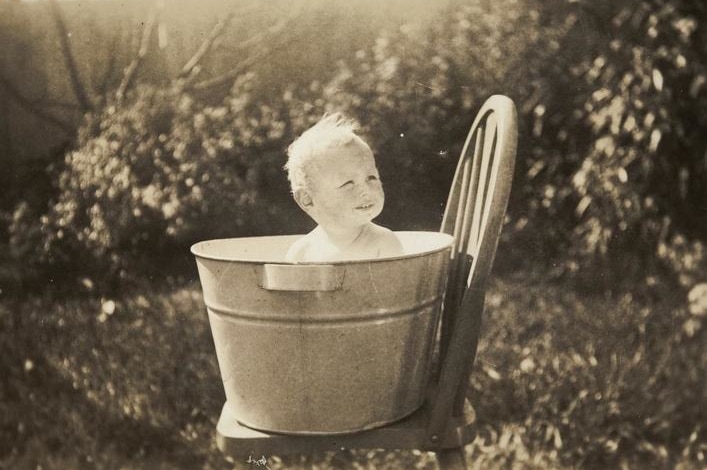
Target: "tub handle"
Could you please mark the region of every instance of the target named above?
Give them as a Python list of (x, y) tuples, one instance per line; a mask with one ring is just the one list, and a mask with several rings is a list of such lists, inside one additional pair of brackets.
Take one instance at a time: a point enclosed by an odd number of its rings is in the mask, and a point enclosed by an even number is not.
[(341, 289), (343, 282), (344, 270), (333, 265), (298, 265), (276, 264), (264, 264), (262, 272), (261, 282), (260, 286), (266, 290), (283, 291), (333, 291)]

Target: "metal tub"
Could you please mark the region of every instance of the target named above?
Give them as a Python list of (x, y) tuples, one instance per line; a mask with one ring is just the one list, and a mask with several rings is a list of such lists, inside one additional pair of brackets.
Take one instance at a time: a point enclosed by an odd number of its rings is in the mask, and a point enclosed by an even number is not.
[(422, 403), (430, 371), (431, 358), (446, 280), (453, 237), (444, 234), (431, 232), (397, 232), (407, 253), (400, 257), (348, 262), (290, 264), (282, 261), (289, 246), (299, 236), (279, 236), (225, 239), (199, 242), (190, 248), (196, 259), (228, 405), (240, 423), (256, 429), (295, 434), (324, 434), (353, 432), (383, 425), (412, 414)]

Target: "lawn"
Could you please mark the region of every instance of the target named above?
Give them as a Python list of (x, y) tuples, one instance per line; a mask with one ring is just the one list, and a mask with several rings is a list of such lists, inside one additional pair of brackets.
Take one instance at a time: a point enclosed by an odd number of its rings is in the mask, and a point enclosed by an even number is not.
[[(478, 359), (469, 389), (478, 416), (479, 438), (466, 448), (471, 468), (567, 469), (584, 468), (705, 468), (706, 389), (703, 383), (707, 362), (704, 320), (688, 313), (683, 294), (658, 281), (626, 291), (592, 292), (570, 279), (550, 279), (547, 273), (504, 273), (493, 282), (487, 300), (487, 312)], [(207, 320), (198, 283), (151, 283), (110, 299), (95, 294), (88, 288), (72, 293), (51, 291), (25, 298), (0, 298), (0, 376), (0, 469), (113, 469), (256, 468), (253, 463), (225, 461), (214, 445), (215, 425), (224, 397)], [(269, 468), (353, 468), (358, 469), (437, 468), (432, 454), (417, 452), (386, 452), (375, 450), (281, 458), (267, 455)]]

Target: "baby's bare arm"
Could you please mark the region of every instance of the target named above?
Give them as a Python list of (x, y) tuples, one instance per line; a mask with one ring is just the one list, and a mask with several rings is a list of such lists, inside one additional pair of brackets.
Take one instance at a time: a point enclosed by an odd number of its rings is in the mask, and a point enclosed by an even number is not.
[(303, 261), (306, 250), (309, 243), (309, 235), (305, 235), (297, 240), (291, 245), (286, 254), (285, 259), (288, 262), (299, 262)]
[(377, 257), (390, 257), (403, 255), (403, 246), (396, 234), (388, 228), (383, 227), (373, 224), (374, 229), (375, 243), (377, 247), (376, 253)]
[(394, 232), (390, 231), (385, 237), (381, 244), (381, 247), (378, 256), (381, 257), (388, 257), (399, 256), (403, 255), (403, 248), (402, 244), (397, 236)]

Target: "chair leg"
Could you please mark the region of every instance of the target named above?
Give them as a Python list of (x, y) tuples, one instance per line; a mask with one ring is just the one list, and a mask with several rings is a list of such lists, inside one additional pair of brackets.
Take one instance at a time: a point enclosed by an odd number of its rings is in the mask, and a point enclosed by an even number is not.
[(463, 447), (456, 447), (458, 448), (444, 449), (436, 452), (438, 464), (440, 470), (467, 470), (465, 455)]

